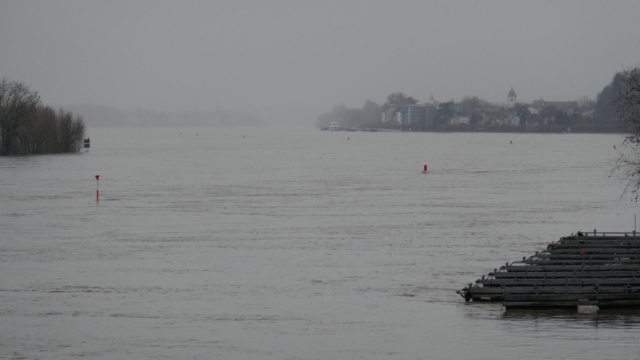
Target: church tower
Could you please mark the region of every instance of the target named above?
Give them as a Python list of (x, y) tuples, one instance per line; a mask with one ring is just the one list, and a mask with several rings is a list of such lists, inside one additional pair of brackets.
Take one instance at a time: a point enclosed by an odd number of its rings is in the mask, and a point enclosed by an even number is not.
[(507, 105), (510, 107), (514, 107), (516, 103), (517, 99), (516, 93), (515, 92), (514, 93), (513, 86), (508, 94), (507, 101)]

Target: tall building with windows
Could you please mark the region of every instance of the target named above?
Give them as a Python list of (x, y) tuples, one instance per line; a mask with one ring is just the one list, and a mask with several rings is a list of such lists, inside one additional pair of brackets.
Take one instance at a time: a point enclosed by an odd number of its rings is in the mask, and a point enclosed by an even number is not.
[(407, 126), (415, 125), (418, 126), (422, 126), (427, 125), (427, 112), (426, 105), (412, 104), (405, 104), (403, 105), (397, 105), (396, 111), (399, 115), (401, 124)]

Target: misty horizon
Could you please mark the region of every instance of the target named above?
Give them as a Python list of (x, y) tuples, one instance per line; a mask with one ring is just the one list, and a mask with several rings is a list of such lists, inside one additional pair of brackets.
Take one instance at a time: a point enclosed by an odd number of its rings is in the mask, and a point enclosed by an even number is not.
[(542, 99), (553, 101), (576, 100), (584, 96), (595, 98), (616, 72), (638, 65), (640, 52), (635, 36), (640, 28), (634, 17), (640, 10), (639, 2), (621, 1), (610, 3), (582, 1), (516, 3), (503, 1), (475, 2), (370, 2), (326, 3), (283, 1), (259, 2), (155, 2), (92, 2), (55, 1), (49, 2), (0, 2), (0, 76), (23, 82), (40, 93), (43, 103), (54, 106), (101, 105), (126, 110), (145, 109), (163, 112), (210, 112), (219, 109), (254, 114), (269, 123), (313, 123), (319, 115), (340, 104), (359, 109), (369, 100), (382, 104), (389, 93), (402, 92), (424, 102), (432, 95), (440, 102), (475, 96), (494, 103), (504, 103), (512, 86), (522, 103)]

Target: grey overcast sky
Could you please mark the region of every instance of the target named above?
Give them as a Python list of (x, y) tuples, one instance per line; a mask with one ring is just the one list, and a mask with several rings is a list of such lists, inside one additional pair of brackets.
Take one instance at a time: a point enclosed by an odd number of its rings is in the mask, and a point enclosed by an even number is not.
[(101, 104), (127, 109), (141, 108), (168, 111), (204, 111), (216, 109), (243, 110), (275, 118), (313, 123), (319, 114), (340, 103), (360, 108), (368, 98), (382, 104), (388, 94), (399, 91), (425, 102), (432, 93), (437, 100), (460, 100), (465, 96), (477, 96), (493, 102), (504, 102), (512, 85), (522, 103), (542, 98), (549, 100), (574, 100), (586, 95), (594, 98), (618, 70), (640, 65), (640, 1), (568, 1), (417, 1), (333, 0), (295, 1), (275, 0), (187, 1), (24, 1), (0, 0), (0, 77), (21, 81), (40, 93), (45, 105)]

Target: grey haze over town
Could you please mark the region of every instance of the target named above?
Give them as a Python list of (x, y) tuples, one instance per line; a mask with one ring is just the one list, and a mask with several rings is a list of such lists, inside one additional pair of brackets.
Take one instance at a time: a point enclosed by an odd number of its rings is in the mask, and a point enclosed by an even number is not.
[(529, 102), (542, 98), (551, 101), (576, 100), (584, 96), (594, 98), (617, 72), (640, 64), (639, 22), (640, 2), (636, 1), (343, 1), (271, 1), (0, 1), (0, 75), (24, 83), (40, 94), (43, 103), (55, 106), (101, 105), (129, 111), (140, 109), (167, 112), (236, 111), (251, 114), (268, 124), (312, 126), (320, 114), (339, 104), (360, 109), (368, 99), (382, 104), (389, 93), (402, 92), (424, 102), (432, 95), (438, 101), (460, 100), (466, 96), (476, 96), (495, 103), (504, 103), (512, 86), (518, 94), (518, 101)]

